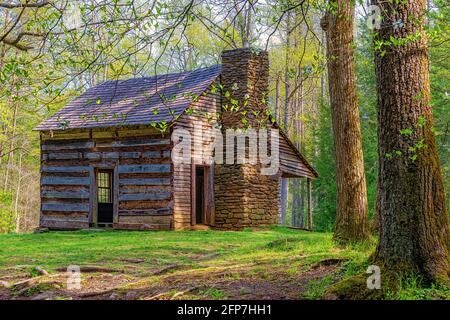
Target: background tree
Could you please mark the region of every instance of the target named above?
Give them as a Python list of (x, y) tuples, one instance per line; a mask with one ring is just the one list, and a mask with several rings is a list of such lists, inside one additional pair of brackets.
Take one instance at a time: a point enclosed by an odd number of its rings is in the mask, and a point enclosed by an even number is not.
[(362, 142), (357, 98), (353, 42), (354, 18), (354, 1), (329, 1), (329, 11), (322, 20), (322, 27), (326, 31), (328, 78), (336, 162), (337, 205), (336, 212), (335, 239), (344, 243), (351, 241), (359, 241), (368, 239), (369, 234), (368, 221), (368, 210), (366, 184), (362, 148)]

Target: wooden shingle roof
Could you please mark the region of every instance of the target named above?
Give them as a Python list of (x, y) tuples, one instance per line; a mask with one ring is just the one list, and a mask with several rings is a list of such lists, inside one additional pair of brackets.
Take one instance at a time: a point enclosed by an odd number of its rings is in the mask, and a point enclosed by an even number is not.
[(90, 89), (69, 103), (50, 118), (43, 122), (34, 129), (40, 131), (70, 129), (82, 129), (100, 127), (138, 125), (148, 125), (153, 122), (159, 123), (164, 121), (168, 123), (172, 122), (188, 108), (192, 101), (204, 92), (219, 75), (221, 71), (221, 65), (217, 65), (210, 67), (186, 72), (123, 80), (107, 81)]

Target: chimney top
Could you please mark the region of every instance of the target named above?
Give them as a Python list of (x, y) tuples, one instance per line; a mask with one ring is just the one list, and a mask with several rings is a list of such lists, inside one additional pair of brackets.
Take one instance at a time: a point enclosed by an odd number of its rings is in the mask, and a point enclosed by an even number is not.
[[(254, 126), (257, 122), (253, 115), (253, 111), (257, 112), (263, 111), (267, 108), (266, 99), (268, 92), (269, 64), (269, 60), (267, 51), (254, 48), (241, 48), (237, 49), (227, 50), (222, 53), (222, 66), (221, 81), (226, 92), (229, 92), (229, 98), (223, 99), (223, 105), (222, 116), (225, 127), (240, 127), (250, 125)], [(242, 119), (242, 110), (251, 111), (246, 114), (247, 119)], [(230, 111), (230, 107), (233, 107), (234, 111)]]

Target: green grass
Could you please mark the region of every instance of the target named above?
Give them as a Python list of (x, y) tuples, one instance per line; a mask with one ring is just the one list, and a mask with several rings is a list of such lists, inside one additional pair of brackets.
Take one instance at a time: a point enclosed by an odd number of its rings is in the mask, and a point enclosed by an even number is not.
[(360, 259), (364, 259), (365, 254), (354, 250), (345, 250), (335, 249), (330, 234), (326, 233), (311, 233), (275, 227), (270, 230), (260, 231), (227, 232), (213, 231), (170, 231), (166, 232), (112, 231), (98, 232), (94, 231), (54, 232), (37, 234), (7, 235), (0, 235), (0, 271), (5, 268), (19, 265), (31, 268), (37, 265), (50, 269), (67, 265), (99, 264), (113, 266), (121, 266), (124, 259), (143, 258), (148, 262), (164, 265), (169, 264), (190, 264), (196, 256), (218, 255), (216, 260), (238, 261), (242, 263), (268, 259), (282, 260), (291, 258), (296, 255), (302, 255), (305, 262), (314, 262), (330, 256), (340, 256)]
[(321, 279), (313, 280), (311, 280), (308, 284), (308, 288), (303, 297), (309, 300), (314, 300), (319, 299), (324, 296), (326, 290), (328, 286), (329, 286), (333, 283), (333, 279), (332, 277), (328, 275)]
[[(0, 277), (18, 275), (27, 274), (29, 278), (38, 276), (34, 268), (40, 266), (52, 274), (56, 274), (55, 268), (64, 268), (70, 265), (93, 265), (126, 270), (122, 276), (130, 278), (129, 287), (154, 288), (151, 296), (165, 288), (168, 298), (178, 291), (185, 290), (187, 286), (200, 285), (199, 289), (191, 290), (187, 298), (200, 299), (252, 298), (260, 291), (271, 296), (271, 286), (282, 288), (287, 284), (298, 291), (293, 297), (305, 299), (320, 299), (325, 293), (327, 288), (339, 279), (348, 277), (365, 272), (368, 264), (366, 259), (374, 249), (373, 243), (354, 245), (343, 248), (337, 247), (332, 240), (332, 233), (313, 233), (280, 227), (272, 227), (266, 230), (234, 232), (208, 231), (166, 231), (151, 232), (129, 231), (100, 231), (53, 232), (37, 234), (0, 235)], [(421, 288), (419, 280), (409, 279), (403, 283), (401, 292), (392, 298), (409, 299), (449, 298), (449, 292), (447, 288), (434, 287), (425, 289)], [(154, 271), (170, 268), (164, 275), (154, 276)], [(322, 266), (331, 259), (338, 261), (333, 267)], [(31, 290), (42, 291), (40, 287)], [(34, 291), (25, 293), (32, 296)], [(240, 283), (251, 283), (246, 286)]]

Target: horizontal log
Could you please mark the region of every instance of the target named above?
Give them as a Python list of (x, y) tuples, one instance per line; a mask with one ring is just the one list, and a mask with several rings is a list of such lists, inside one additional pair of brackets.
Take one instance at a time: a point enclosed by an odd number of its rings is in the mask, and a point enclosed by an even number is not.
[(171, 184), (170, 178), (126, 178), (122, 179), (119, 179), (119, 184), (122, 185), (127, 185), (146, 186), (169, 185)]
[(140, 158), (141, 154), (140, 152), (124, 152), (120, 153), (120, 158), (125, 159), (136, 159)]
[(64, 215), (60, 216), (46, 215), (42, 215), (40, 218), (40, 220), (45, 220), (60, 221), (64, 221), (83, 222), (89, 222), (89, 219), (87, 215), (81, 216), (74, 216)]
[(120, 187), (120, 192), (124, 194), (145, 193), (158, 193), (170, 191), (172, 190), (171, 186), (128, 186), (128, 185), (121, 188)]
[(85, 153), (84, 154), (84, 158), (90, 160), (95, 160), (106, 159), (104, 160), (111, 159), (120, 159), (118, 158), (125, 159), (136, 159), (140, 158), (141, 154), (140, 152), (87, 152)]
[(89, 166), (42, 166), (41, 168), (41, 172), (50, 173), (61, 173), (65, 172), (72, 173), (77, 173), (88, 172), (89, 170)]
[(42, 177), (41, 180), (41, 184), (44, 185), (82, 185), (86, 186), (89, 185), (89, 178), (87, 177)]
[(85, 159), (92, 160), (100, 160), (102, 158), (102, 154), (101, 153), (91, 152), (86, 152), (83, 154), (83, 158)]
[(89, 212), (89, 204), (79, 203), (81, 204), (75, 203), (43, 203), (41, 207), (42, 207), (42, 211), (64, 212)]
[(107, 138), (115, 138), (116, 136), (116, 132), (114, 131), (93, 131), (92, 134), (92, 138), (96, 139)]
[(53, 143), (49, 141), (48, 142), (44, 142), (42, 145), (42, 150), (45, 151), (54, 151), (65, 150), (80, 149), (84, 149), (93, 148), (95, 144), (93, 141), (87, 141), (65, 142), (61, 142)]
[(128, 140), (116, 141), (102, 142), (98, 142), (96, 143), (96, 147), (129, 147), (146, 146), (161, 145), (165, 145), (170, 144), (170, 139), (140, 139), (138, 140)]
[(69, 140), (82, 139), (86, 139), (90, 138), (90, 134), (88, 130), (84, 132), (70, 133), (63, 132), (59, 133), (54, 133), (52, 134), (48, 132), (41, 132), (41, 133), (42, 140)]
[(146, 136), (154, 136), (158, 134), (160, 132), (156, 129), (152, 128), (141, 128), (143, 129), (130, 130), (126, 130), (118, 131), (118, 136), (121, 137), (127, 137)]
[(40, 223), (40, 227), (45, 227), (51, 229), (71, 230), (74, 229), (82, 229), (89, 228), (89, 223), (88, 218), (79, 219), (78, 217), (77, 219), (71, 218), (59, 218), (41, 217)]
[(44, 228), (46, 228), (58, 230), (72, 230), (85, 229), (89, 228), (89, 222), (75, 221), (64, 221), (46, 220), (42, 220), (39, 225)]
[(173, 200), (143, 200), (141, 201), (120, 201), (119, 204), (119, 210), (140, 210), (155, 209), (169, 207), (173, 207)]
[(173, 218), (172, 215), (136, 215), (132, 216), (119, 216), (119, 223), (139, 223), (158, 224), (170, 224)]
[(88, 199), (89, 197), (89, 191), (81, 189), (79, 190), (55, 191), (53, 190), (43, 190), (41, 193), (41, 197), (44, 198), (66, 199)]
[(123, 230), (165, 230), (167, 231), (172, 229), (170, 224), (156, 224), (136, 223), (114, 223), (113, 227), (114, 229)]
[(169, 164), (136, 164), (134, 165), (120, 165), (118, 169), (119, 173), (159, 173), (170, 172), (171, 170), (171, 165)]
[(160, 158), (161, 156), (161, 151), (157, 150), (159, 151), (151, 151), (143, 152), (142, 156), (144, 157), (142, 158)]
[(128, 194), (123, 194), (119, 195), (119, 201), (131, 201), (152, 200), (169, 200), (171, 197), (171, 192), (164, 192), (162, 193), (148, 193)]
[(44, 153), (43, 156), (43, 160), (77, 160), (81, 159), (81, 153), (77, 152), (72, 152), (66, 153), (63, 152), (59, 153)]
[(141, 209), (119, 210), (119, 216), (139, 216), (158, 215), (171, 215), (172, 213), (172, 209), (168, 207), (164, 207), (166, 208), (150, 209)]

